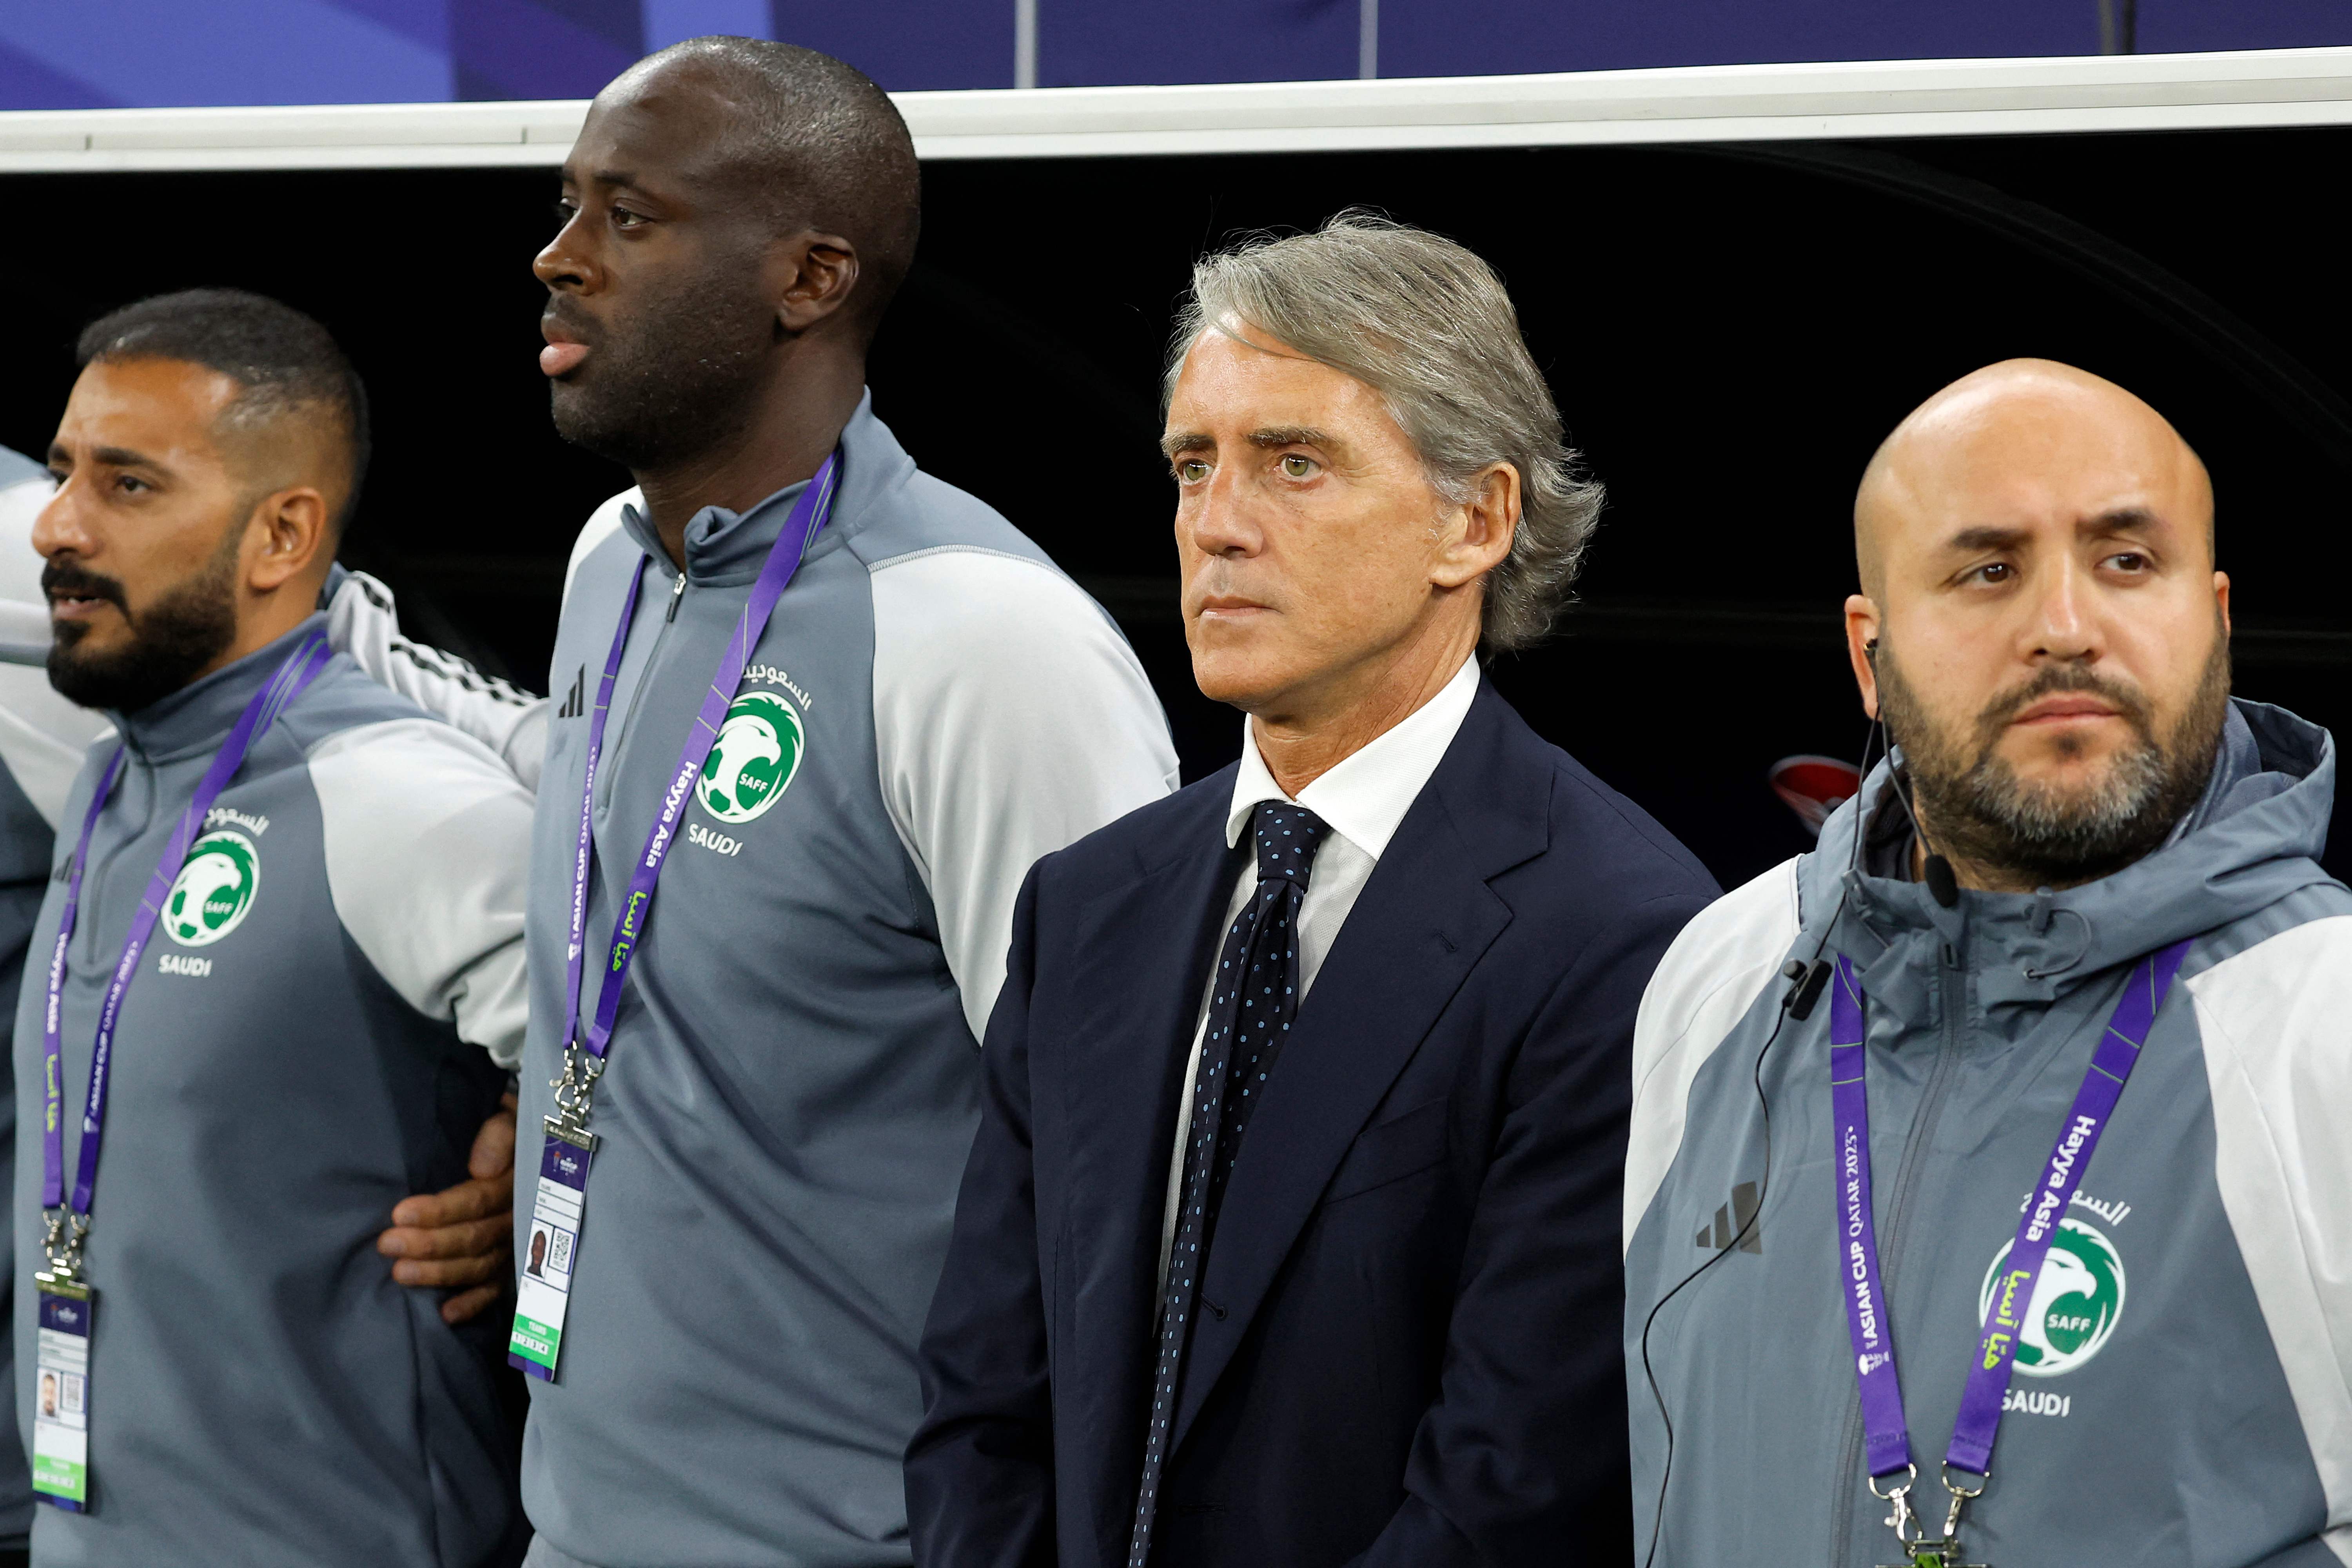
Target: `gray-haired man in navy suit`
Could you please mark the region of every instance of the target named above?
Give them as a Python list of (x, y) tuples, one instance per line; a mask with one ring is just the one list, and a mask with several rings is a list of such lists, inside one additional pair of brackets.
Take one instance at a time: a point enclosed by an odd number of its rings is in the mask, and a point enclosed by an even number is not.
[(923, 1348), (928, 1412), (908, 1455), (916, 1561), (931, 1568), (1539, 1563), (1623, 1558), (1627, 1543), (1618, 1210), (1634, 1011), (1660, 953), (1717, 888), (1666, 832), (1528, 728), (1482, 678), (1476, 656), (1538, 639), (1562, 603), (1598, 510), (1494, 272), (1451, 241), (1353, 216), (1310, 235), (1249, 246), (1201, 265), (1171, 368), (1165, 446), (1174, 474), (1186, 626), (1202, 689), (1250, 715), (1239, 763), (1040, 861), (1017, 906), (1009, 974), (985, 1037), (985, 1108)]

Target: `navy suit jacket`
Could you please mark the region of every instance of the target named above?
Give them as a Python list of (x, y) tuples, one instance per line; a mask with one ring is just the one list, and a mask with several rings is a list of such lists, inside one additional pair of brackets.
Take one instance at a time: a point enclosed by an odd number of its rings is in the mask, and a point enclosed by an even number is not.
[[(1305, 1000), (1238, 1154), (1212, 1239), (1161, 1491), (1153, 1562), (1167, 1568), (1623, 1563), (1630, 1555), (1622, 1332), (1621, 1189), (1634, 1016), (1646, 982), (1675, 934), (1718, 892), (1708, 874), (1653, 820), (1531, 731), (1484, 684), (1461, 730), (1381, 857)], [(983, 1112), (922, 1347), (927, 1415), (908, 1450), (908, 1491), (916, 1560), (923, 1568), (1123, 1568), (1136, 1502), (1156, 1341), (1157, 1266), (1182, 1080), (1227, 899), (1252, 848), (1225, 845), (1231, 767), (1040, 861), (1016, 906), (1008, 977), (985, 1037)]]

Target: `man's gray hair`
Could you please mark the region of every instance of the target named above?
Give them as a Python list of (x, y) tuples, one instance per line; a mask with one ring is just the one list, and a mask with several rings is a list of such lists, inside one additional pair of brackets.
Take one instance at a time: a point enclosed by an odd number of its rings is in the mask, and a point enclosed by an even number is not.
[(1547, 384), (1525, 345), (1513, 305), (1497, 273), (1475, 254), (1447, 238), (1369, 213), (1339, 213), (1313, 234), (1256, 238), (1196, 263), (1190, 296), (1180, 311), (1163, 386), (1163, 411), (1190, 348), (1207, 331), (1261, 332), (1297, 353), (1346, 374), (1376, 390), (1417, 451), (1433, 489), (1456, 505), (1474, 499), (1473, 479), (1494, 463), (1509, 463), (1521, 479), (1522, 511), (1511, 551), (1486, 578), (1481, 645), (1491, 652), (1520, 650), (1540, 641), (1565, 606), (1602, 505), (1603, 487), (1582, 475)]

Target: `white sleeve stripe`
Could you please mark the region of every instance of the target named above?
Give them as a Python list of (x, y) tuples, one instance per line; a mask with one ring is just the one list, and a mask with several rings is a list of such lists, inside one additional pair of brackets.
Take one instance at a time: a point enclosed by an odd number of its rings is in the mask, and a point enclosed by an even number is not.
[(2340, 1124), (2352, 1080), (2345, 1020), (2352, 1016), (2352, 916), (2312, 921), (2278, 934), (2185, 982), (2195, 1001), (2214, 1116), (2216, 1179), (2226, 1213), (2282, 1366), (2326, 1500), (2329, 1547), (2352, 1563), (2352, 1147)]
[(1682, 1143), (1691, 1089), (1701, 1069), (1769, 984), (1800, 929), (1795, 866), (1793, 858), (1726, 896), (1697, 916), (1675, 941), (1645, 991), (1636, 1021), (1633, 1063), (1633, 1094), (1624, 1178), (1622, 1247), (1629, 1249), (1634, 1231), (1662, 1186)]
[(886, 809), (931, 899), (946, 963), (975, 1038), (982, 1037), (1003, 978), (1013, 907), (1031, 864), (1173, 788), (1177, 763), (1160, 705), (1132, 650), (1099, 606), (1055, 568), (1029, 558), (992, 550), (949, 547), (894, 557), (869, 569), (874, 618), (873, 700), (877, 775)]
[(337, 919), (385, 983), (417, 1012), (448, 1024), (506, 1068), (519, 1064), (528, 1006), (522, 925), (532, 799), (484, 744), (436, 720), (419, 717), (352, 727), (321, 740), (309, 753), (310, 776), (320, 806), (329, 889)]

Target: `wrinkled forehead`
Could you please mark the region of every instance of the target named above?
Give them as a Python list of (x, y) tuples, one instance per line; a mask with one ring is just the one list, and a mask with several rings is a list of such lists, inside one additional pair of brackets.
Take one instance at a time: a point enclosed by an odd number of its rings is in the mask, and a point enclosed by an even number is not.
[(2126, 395), (2062, 386), (1995, 389), (1948, 400), (1908, 420), (1879, 453), (1856, 500), (1857, 540), (1867, 573), (1874, 550), (1888, 563), (1916, 552), (1942, 549), (1958, 531), (1986, 529), (2070, 534), (2097, 519), (2141, 512), (2191, 540), (2210, 542), (2213, 509), (2210, 483), (2197, 456), (2154, 410)]

